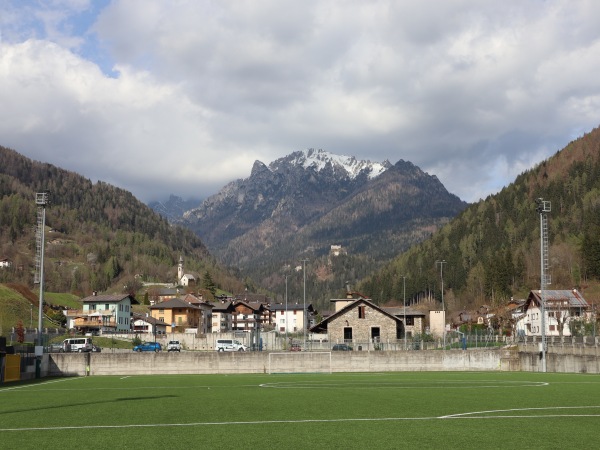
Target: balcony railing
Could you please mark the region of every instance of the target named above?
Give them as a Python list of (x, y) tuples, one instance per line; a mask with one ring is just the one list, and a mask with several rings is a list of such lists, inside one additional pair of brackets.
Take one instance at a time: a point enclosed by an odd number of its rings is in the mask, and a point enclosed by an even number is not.
[(104, 327), (116, 327), (116, 322), (113, 318), (109, 319), (94, 317), (87, 317), (83, 318), (78, 318), (74, 320), (74, 327), (95, 327), (99, 328)]
[[(74, 316), (90, 316), (88, 315), (112, 316), (116, 314), (115, 310), (107, 309), (109, 310), (101, 309), (96, 310), (67, 310), (67, 316), (73, 317)], [(126, 314), (126, 313), (121, 312), (121, 315)]]

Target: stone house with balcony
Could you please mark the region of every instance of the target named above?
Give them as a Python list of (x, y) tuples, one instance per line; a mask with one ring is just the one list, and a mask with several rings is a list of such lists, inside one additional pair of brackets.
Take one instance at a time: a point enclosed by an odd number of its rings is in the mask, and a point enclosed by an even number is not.
[(93, 295), (86, 297), (81, 300), (82, 304), (82, 310), (69, 310), (66, 312), (67, 320), (67, 327), (83, 333), (103, 334), (103, 332), (126, 333), (132, 331), (133, 321), (133, 316), (132, 305), (140, 303), (133, 296), (126, 294), (117, 294), (97, 295), (95, 292)]

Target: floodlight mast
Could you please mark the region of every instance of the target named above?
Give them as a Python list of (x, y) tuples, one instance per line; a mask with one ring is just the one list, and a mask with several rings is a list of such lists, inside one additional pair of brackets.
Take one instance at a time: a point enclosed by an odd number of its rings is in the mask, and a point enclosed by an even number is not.
[(306, 334), (308, 322), (308, 315), (306, 309), (306, 263), (309, 259), (302, 259), (303, 267), (303, 350), (306, 351), (307, 349), (306, 344), (307, 346), (307, 338)]
[(536, 200), (537, 206), (536, 210), (540, 217), (540, 265), (541, 269), (540, 284), (540, 299), (541, 321), (541, 350), (542, 372), (547, 372), (546, 343), (546, 325), (544, 291), (548, 284), (550, 284), (548, 273), (548, 232), (547, 215), (551, 210), (551, 203), (540, 198)]
[(284, 320), (285, 326), (285, 340), (287, 346), (288, 340), (288, 319), (289, 321), (288, 314), (288, 276), (286, 273), (285, 278), (285, 322)]
[(45, 218), (46, 206), (48, 203), (48, 191), (39, 193), (36, 193), (36, 204), (38, 207), (38, 217), (36, 235), (36, 247), (37, 252), (36, 257), (36, 270), (34, 282), (39, 282), (39, 297), (38, 320), (38, 328), (37, 332), (38, 340), (37, 345), (42, 346), (42, 324), (43, 314), (44, 292), (44, 257), (45, 235)]

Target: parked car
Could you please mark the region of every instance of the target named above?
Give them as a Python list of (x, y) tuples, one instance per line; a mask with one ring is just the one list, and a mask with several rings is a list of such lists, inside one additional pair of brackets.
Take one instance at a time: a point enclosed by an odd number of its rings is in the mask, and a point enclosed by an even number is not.
[(95, 352), (101, 352), (102, 348), (95, 345), (92, 345), (92, 350), (90, 351)]
[(299, 351), (297, 352), (302, 351), (302, 348), (300, 344), (293, 343), (290, 347), (290, 351), (294, 352)]
[(147, 342), (149, 343), (145, 343), (135, 346), (132, 351), (138, 352), (151, 351), (158, 352), (162, 350), (161, 344), (156, 342)]
[(60, 353), (64, 352), (63, 344), (61, 343), (52, 343), (48, 345), (48, 352), (56, 352)]
[(332, 351), (352, 351), (353, 349), (350, 345), (346, 344), (336, 344), (332, 346)]
[(219, 339), (216, 341), (215, 350), (220, 352), (229, 351), (247, 351), (249, 348), (237, 340), (233, 339)]
[(181, 346), (179, 341), (177, 340), (171, 340), (173, 341), (169, 341), (167, 345), (167, 350), (168, 352), (175, 351), (180, 352), (181, 350)]

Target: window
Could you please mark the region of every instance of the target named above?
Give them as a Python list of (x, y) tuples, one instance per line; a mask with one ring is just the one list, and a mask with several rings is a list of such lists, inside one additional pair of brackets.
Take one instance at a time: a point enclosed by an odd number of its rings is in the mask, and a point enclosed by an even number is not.
[(375, 342), (379, 342), (380, 338), (380, 328), (378, 327), (372, 327), (371, 330), (371, 337), (374, 343)]
[(344, 340), (347, 340), (351, 341), (352, 339), (352, 328), (350, 327), (344, 327), (343, 331), (344, 335)]
[(365, 319), (365, 307), (366, 306), (362, 305), (358, 307), (358, 318), (361, 319)]
[(414, 326), (414, 317), (406, 317), (406, 323), (407, 327), (408, 325), (410, 326)]

